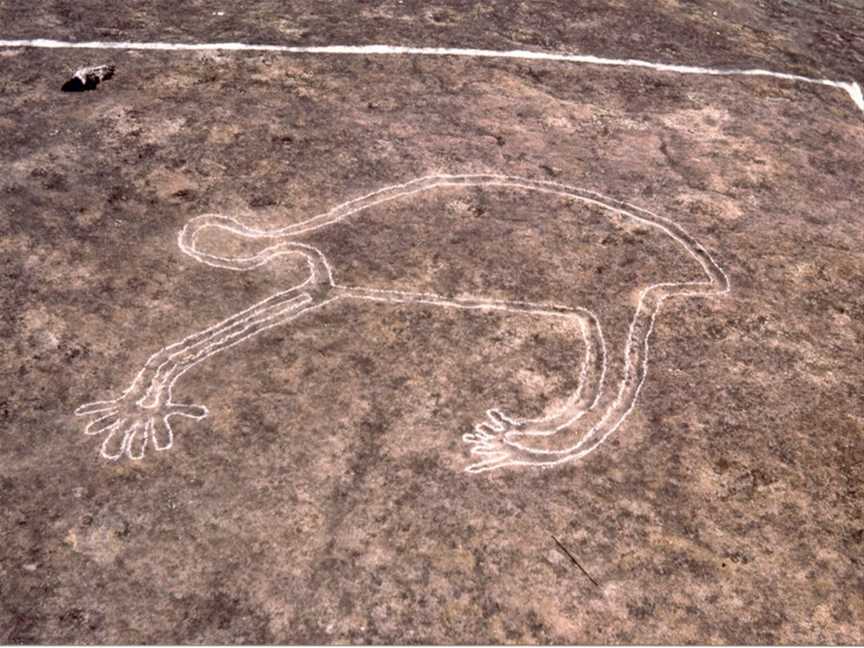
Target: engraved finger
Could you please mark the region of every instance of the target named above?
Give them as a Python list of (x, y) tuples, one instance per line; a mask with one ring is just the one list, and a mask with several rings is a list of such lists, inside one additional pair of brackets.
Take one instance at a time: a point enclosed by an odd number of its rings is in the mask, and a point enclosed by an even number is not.
[(100, 401), (87, 403), (80, 406), (75, 410), (74, 414), (77, 416), (84, 416), (92, 414), (116, 410), (117, 402), (116, 400), (112, 400), (108, 401)]
[(490, 409), (486, 412), (491, 424), (498, 432), (504, 431), (508, 427), (514, 425), (514, 421), (497, 409)]
[(122, 455), (126, 446), (126, 439), (130, 428), (123, 422), (112, 427), (109, 433), (103, 442), (101, 448), (101, 452), (102, 456), (108, 459), (115, 460), (119, 459)]
[(169, 422), (164, 417), (158, 417), (153, 420), (153, 425), (151, 431), (151, 437), (153, 441), (154, 448), (158, 451), (170, 449), (173, 443), (173, 433)]
[(479, 438), (486, 439), (490, 439), (495, 437), (497, 431), (491, 426), (487, 423), (475, 424), (474, 429), (475, 433)]
[(491, 470), (508, 465), (508, 460), (507, 455), (503, 453), (499, 453), (497, 456), (493, 456), (483, 461), (471, 465), (465, 468), (465, 471), (474, 474)]
[(152, 420), (149, 420), (145, 423), (138, 423), (134, 425), (127, 436), (126, 448), (126, 452), (130, 459), (139, 460), (144, 457), (146, 445), (149, 437), (152, 426)]
[(89, 423), (85, 428), (84, 433), (87, 435), (95, 435), (100, 434), (117, 424), (123, 420), (117, 416), (116, 412), (112, 412)]
[(172, 403), (169, 408), (169, 415), (176, 415), (183, 416), (199, 420), (205, 418), (208, 414), (207, 408), (202, 406), (190, 404), (174, 404)]

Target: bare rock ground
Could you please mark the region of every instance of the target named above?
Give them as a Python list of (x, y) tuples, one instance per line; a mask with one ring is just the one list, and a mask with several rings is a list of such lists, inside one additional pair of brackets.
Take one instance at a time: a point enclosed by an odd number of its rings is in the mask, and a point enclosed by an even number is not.
[[(67, 68), (101, 61), (102, 52), (1, 51), (0, 322), (5, 342), (0, 352), (0, 641), (8, 643), (260, 642), (861, 643), (864, 614), (862, 475), (864, 434), (864, 229), (861, 225), (864, 118), (843, 92), (771, 79), (684, 77), (643, 70), (490, 60), (112, 51), (117, 76), (92, 93), (59, 93)], [(477, 475), (462, 471), (472, 460), (461, 438), (491, 405), (534, 417), (578, 388), (582, 339), (572, 328), (537, 317), (446, 311), (429, 307), (339, 303), (269, 331), (200, 365), (176, 383), (181, 400), (208, 405), (208, 419), (178, 419), (174, 447), (139, 460), (106, 461), (73, 410), (84, 402), (119, 395), (151, 353), (269, 296), (303, 274), (289, 259), (246, 273), (214, 269), (181, 254), (176, 235), (191, 217), (225, 212), (260, 228), (284, 227), (371, 191), (429, 174), (490, 172), (574, 184), (664, 215), (702, 242), (729, 275), (732, 291), (720, 298), (668, 300), (651, 336), (650, 373), (633, 412), (613, 438), (585, 459), (546, 470), (517, 466)], [(864, 81), (862, 6), (851, 2), (549, 3), (244, 3), (244, 13), (208, 2), (152, 3), (147, 11), (94, 2), (0, 3), (4, 38), (411, 44), (561, 50), (703, 65), (757, 66), (821, 77)], [(348, 283), (592, 306), (609, 324), (609, 347), (622, 346), (636, 285), (693, 275), (692, 259), (674, 257), (658, 240), (607, 222), (583, 204), (511, 190), (453, 189), (397, 200), (313, 237)], [(587, 580), (556, 547), (555, 535), (600, 585)], [(232, 241), (212, 239), (213, 250), (229, 250)]]

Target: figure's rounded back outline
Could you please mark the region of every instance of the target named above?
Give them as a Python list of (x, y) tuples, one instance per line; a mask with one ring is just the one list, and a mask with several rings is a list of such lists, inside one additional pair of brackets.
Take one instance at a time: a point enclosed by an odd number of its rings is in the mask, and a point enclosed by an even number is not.
[[(304, 221), (273, 230), (254, 229), (231, 217), (209, 213), (189, 220), (178, 234), (178, 245), (185, 254), (208, 266), (246, 272), (284, 255), (301, 255), (311, 271), (306, 281), (276, 294), (219, 323), (156, 352), (119, 399), (93, 402), (76, 410), (78, 415), (109, 414), (92, 422), (85, 431), (89, 434), (109, 431), (101, 452), (107, 458), (116, 459), (125, 454), (134, 459), (141, 458), (149, 439), (158, 451), (171, 447), (173, 435), (169, 419), (175, 415), (203, 418), (208, 415), (205, 407), (178, 404), (173, 401), (173, 385), (187, 371), (215, 353), (230, 348), (255, 335), (338, 299), (351, 298), (393, 303), (409, 303), (466, 309), (497, 310), (577, 319), (586, 347), (577, 391), (568, 401), (569, 415), (555, 414), (532, 419), (513, 419), (494, 408), (487, 411), (488, 421), (479, 424), (462, 438), (482, 460), (465, 469), (472, 473), (511, 465), (549, 466), (586, 456), (616, 431), (634, 408), (647, 374), (648, 341), (662, 303), (669, 297), (720, 294), (729, 292), (729, 278), (704, 247), (674, 221), (639, 207), (595, 192), (551, 181), (496, 174), (437, 174), (386, 187), (350, 200)], [(555, 304), (497, 300), (470, 297), (454, 299), (428, 293), (346, 286), (336, 283), (329, 260), (317, 247), (291, 240), (342, 221), (369, 208), (400, 198), (439, 188), (480, 187), (490, 186), (514, 188), (551, 194), (581, 201), (660, 230), (679, 244), (701, 266), (707, 281), (653, 283), (641, 291), (624, 350), (624, 376), (617, 395), (598, 423), (574, 445), (554, 450), (532, 447), (516, 439), (553, 436), (573, 424), (600, 402), (607, 368), (607, 348), (597, 316), (590, 310)], [(245, 238), (278, 241), (252, 256), (217, 256), (198, 249), (198, 235), (207, 228), (217, 228)], [(134, 400), (136, 406), (156, 411), (143, 417), (133, 414), (131, 422), (118, 422), (120, 406), (136, 389), (144, 394)], [(595, 393), (579, 405), (592, 363), (600, 366)], [(106, 446), (117, 432), (124, 434), (121, 448), (107, 453)], [(155, 437), (160, 417), (163, 444), (157, 443)]]

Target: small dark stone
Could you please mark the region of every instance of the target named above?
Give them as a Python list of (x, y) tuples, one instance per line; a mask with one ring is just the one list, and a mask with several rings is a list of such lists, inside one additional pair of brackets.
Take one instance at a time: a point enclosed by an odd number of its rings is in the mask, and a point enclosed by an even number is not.
[(112, 78), (115, 70), (114, 65), (102, 65), (98, 66), (81, 68), (76, 71), (72, 78), (65, 82), (60, 89), (65, 92), (81, 92), (96, 89), (101, 82)]
[(64, 92), (81, 92), (94, 89), (98, 86), (98, 82), (87, 84), (77, 77), (73, 77), (64, 83), (61, 89)]

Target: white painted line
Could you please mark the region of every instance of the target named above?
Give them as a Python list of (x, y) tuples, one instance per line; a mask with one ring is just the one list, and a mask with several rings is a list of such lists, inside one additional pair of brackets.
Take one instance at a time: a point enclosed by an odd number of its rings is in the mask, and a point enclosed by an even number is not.
[[(543, 317), (569, 318), (578, 324), (586, 348), (579, 374), (579, 387), (562, 408), (542, 418), (513, 418), (494, 408), (487, 410), (487, 419), (462, 437), (479, 461), (465, 470), (480, 472), (516, 465), (548, 467), (586, 456), (602, 444), (620, 426), (634, 408), (648, 371), (648, 341), (661, 306), (668, 297), (718, 295), (729, 291), (729, 279), (704, 248), (672, 220), (597, 193), (549, 181), (491, 174), (427, 176), (369, 193), (299, 223), (276, 230), (254, 229), (229, 216), (206, 214), (189, 220), (177, 237), (180, 250), (200, 262), (219, 269), (245, 272), (287, 255), (303, 258), (309, 267), (308, 279), (153, 354), (125, 391), (116, 399), (89, 403), (76, 409), (76, 415), (95, 417), (85, 428), (85, 435), (106, 434), (100, 454), (113, 461), (124, 455), (141, 460), (149, 443), (157, 450), (168, 450), (174, 441), (170, 417), (185, 416), (200, 420), (208, 415), (207, 407), (174, 402), (173, 389), (178, 379), (202, 361), (261, 333), (340, 299), (537, 315)], [(431, 190), (455, 187), (504, 187), (562, 196), (601, 208), (607, 216), (617, 215), (653, 228), (672, 239), (703, 268), (705, 281), (655, 283), (642, 289), (623, 349), (613, 360), (620, 367), (621, 383), (614, 391), (604, 390), (609, 357), (599, 318), (588, 309), (557, 304), (494, 300), (482, 297), (453, 298), (435, 294), (343, 285), (335, 281), (331, 264), (320, 249), (293, 239), (331, 225), (379, 204)], [(252, 256), (218, 256), (199, 249), (199, 233), (214, 228), (241, 238), (266, 240), (273, 244)], [(557, 449), (545, 447), (542, 440), (554, 437)]]
[(293, 54), (356, 55), (408, 55), (516, 59), (540, 61), (555, 61), (582, 64), (644, 68), (673, 73), (721, 76), (760, 76), (827, 86), (844, 90), (860, 110), (864, 113), (864, 99), (861, 88), (857, 82), (814, 78), (793, 74), (757, 69), (726, 69), (651, 62), (637, 59), (621, 59), (600, 57), (591, 55), (517, 50), (494, 50), (463, 48), (448, 48), (372, 45), (291, 46), (237, 43), (196, 43), (192, 44), (163, 42), (112, 42), (100, 41), (76, 42), (47, 39), (26, 39), (22, 40), (0, 40), (0, 48), (95, 49), (141, 50), (160, 51), (248, 51), (277, 52)]

